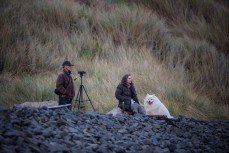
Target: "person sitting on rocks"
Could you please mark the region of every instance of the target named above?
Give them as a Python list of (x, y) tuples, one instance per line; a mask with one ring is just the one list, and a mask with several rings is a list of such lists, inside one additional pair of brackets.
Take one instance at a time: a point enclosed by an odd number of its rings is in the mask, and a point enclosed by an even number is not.
[[(144, 114), (144, 110), (143, 109), (140, 105), (136, 92), (132, 79), (131, 75), (129, 74), (125, 74), (127, 75), (124, 75), (121, 81), (117, 87), (115, 92), (115, 96), (119, 101), (118, 107), (125, 111), (134, 113), (135, 114), (137, 113)], [(123, 104), (124, 101), (124, 106)]]

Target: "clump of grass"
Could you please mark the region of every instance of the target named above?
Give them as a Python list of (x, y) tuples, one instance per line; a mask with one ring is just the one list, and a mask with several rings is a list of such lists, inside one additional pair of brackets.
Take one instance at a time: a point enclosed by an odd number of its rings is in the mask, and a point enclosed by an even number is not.
[(54, 93), (55, 84), (55, 80), (53, 79), (57, 76), (53, 75), (51, 77), (47, 75), (43, 76), (44, 77), (38, 76), (39, 77), (27, 75), (22, 77), (14, 78), (10, 75), (9, 74), (1, 77), (1, 80), (4, 80), (4, 83), (1, 84), (1, 96), (0, 94), (1, 103), (8, 107), (12, 107), (15, 104), (17, 104), (30, 101), (31, 102), (37, 101), (38, 102), (53, 100), (56, 100), (57, 98)]

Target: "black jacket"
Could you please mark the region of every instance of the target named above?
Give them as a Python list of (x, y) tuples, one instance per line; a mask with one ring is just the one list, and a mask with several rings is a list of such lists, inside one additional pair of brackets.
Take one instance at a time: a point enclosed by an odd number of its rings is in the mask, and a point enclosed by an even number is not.
[(139, 104), (138, 98), (134, 86), (130, 86), (129, 88), (125, 86), (120, 83), (117, 87), (115, 92), (115, 96), (119, 101), (118, 107), (122, 108), (122, 102), (124, 102), (125, 111), (126, 110), (131, 111), (131, 99), (132, 99)]

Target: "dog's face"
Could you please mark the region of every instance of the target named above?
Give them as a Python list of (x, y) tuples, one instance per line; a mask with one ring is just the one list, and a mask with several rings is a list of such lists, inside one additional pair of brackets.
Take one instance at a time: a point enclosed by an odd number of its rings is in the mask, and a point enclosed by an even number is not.
[(150, 105), (157, 104), (158, 103), (158, 99), (154, 94), (152, 95), (147, 94), (144, 100), (145, 105)]
[(149, 106), (150, 105), (154, 103), (154, 101), (152, 96), (147, 96), (145, 99), (145, 104), (146, 102)]

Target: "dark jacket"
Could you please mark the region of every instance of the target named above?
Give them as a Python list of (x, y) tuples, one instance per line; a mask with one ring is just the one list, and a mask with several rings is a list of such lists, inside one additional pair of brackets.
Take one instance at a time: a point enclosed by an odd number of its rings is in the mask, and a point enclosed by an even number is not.
[(124, 102), (124, 104), (125, 110), (130, 111), (131, 111), (131, 99), (132, 99), (139, 104), (138, 98), (134, 86), (130, 86), (129, 88), (125, 86), (120, 83), (117, 87), (115, 92), (115, 96), (119, 101), (118, 107), (122, 108), (122, 102)]
[(67, 73), (69, 72), (63, 71), (63, 73), (59, 74), (56, 82), (56, 89), (60, 91), (61, 94), (60, 97), (64, 97), (73, 99), (75, 95), (74, 84), (73, 85), (73, 80), (70, 74)]

